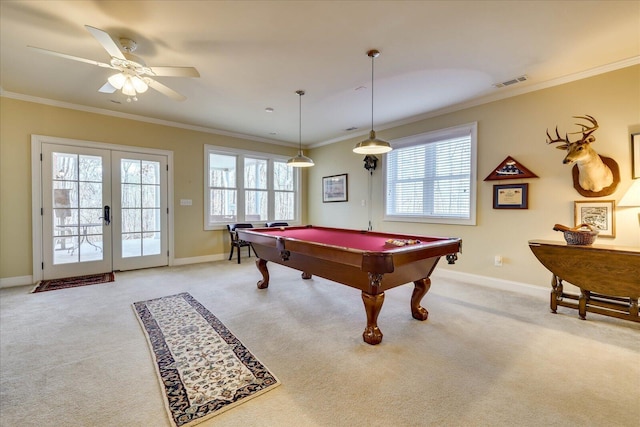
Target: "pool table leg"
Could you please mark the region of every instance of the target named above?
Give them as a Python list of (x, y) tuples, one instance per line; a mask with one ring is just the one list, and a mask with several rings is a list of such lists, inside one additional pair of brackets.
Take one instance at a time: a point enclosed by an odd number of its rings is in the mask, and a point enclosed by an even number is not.
[(428, 317), (428, 311), (420, 305), (421, 300), (430, 288), (431, 284), (430, 278), (424, 278), (413, 282), (415, 286), (411, 298), (411, 310), (413, 318), (420, 320), (426, 320)]
[(265, 289), (268, 287), (269, 283), (269, 274), (267, 266), (267, 261), (259, 258), (256, 261), (256, 265), (263, 277), (263, 279), (257, 282), (257, 287), (260, 289)]
[(382, 340), (383, 335), (377, 325), (377, 319), (385, 298), (384, 293), (375, 294), (373, 295), (362, 291), (362, 297), (364, 304), (367, 317), (367, 325), (363, 333), (363, 338), (366, 343), (373, 345), (379, 344)]

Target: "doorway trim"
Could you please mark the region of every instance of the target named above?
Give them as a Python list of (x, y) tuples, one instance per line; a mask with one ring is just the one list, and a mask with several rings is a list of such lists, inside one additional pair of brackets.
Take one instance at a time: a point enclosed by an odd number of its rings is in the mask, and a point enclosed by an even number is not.
[(168, 266), (174, 265), (174, 221), (173, 208), (174, 192), (173, 169), (173, 151), (106, 143), (93, 141), (79, 140), (42, 135), (32, 134), (31, 139), (32, 197), (32, 253), (33, 260), (32, 275), (34, 283), (43, 279), (43, 273), (42, 264), (44, 259), (43, 244), (42, 210), (43, 206), (42, 193), (42, 172), (41, 161), (42, 145), (46, 143), (61, 145), (78, 146), (126, 152), (159, 155), (166, 156), (168, 169), (167, 180), (167, 205), (169, 209), (167, 236), (168, 240), (167, 245), (169, 253), (168, 260)]

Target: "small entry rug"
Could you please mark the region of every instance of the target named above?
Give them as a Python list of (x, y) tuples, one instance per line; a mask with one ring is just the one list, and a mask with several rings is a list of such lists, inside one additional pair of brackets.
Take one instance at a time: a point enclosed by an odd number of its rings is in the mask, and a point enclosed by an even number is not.
[(211, 313), (188, 293), (173, 295), (134, 303), (133, 307), (146, 334), (164, 396), (165, 403), (172, 425), (178, 427), (192, 426), (274, 388), (280, 384), (279, 380)]
[(115, 280), (115, 276), (113, 272), (105, 273), (90, 275), (67, 278), (64, 278), (40, 281), (30, 293), (33, 293), (77, 287), (81, 286), (112, 282)]

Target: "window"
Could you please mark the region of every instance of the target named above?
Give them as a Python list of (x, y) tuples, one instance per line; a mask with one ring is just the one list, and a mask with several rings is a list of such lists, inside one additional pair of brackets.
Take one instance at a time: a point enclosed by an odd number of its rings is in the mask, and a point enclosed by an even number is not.
[(399, 221), (456, 224), (475, 225), (477, 122), (460, 126), (403, 138), (390, 142), (395, 149), (386, 155), (385, 163), (384, 220)]
[(206, 145), (205, 153), (205, 229), (215, 229), (228, 223), (247, 222), (260, 224), (269, 221), (299, 222), (299, 171), (288, 166), (284, 157), (263, 153), (244, 151)]

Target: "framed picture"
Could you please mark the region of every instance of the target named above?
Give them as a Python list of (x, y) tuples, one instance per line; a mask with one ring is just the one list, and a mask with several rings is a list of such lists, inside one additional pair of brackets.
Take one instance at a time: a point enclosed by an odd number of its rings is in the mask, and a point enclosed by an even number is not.
[(331, 202), (344, 202), (348, 200), (348, 179), (347, 174), (343, 174), (337, 175), (322, 177), (322, 187), (323, 201), (324, 203)]
[(632, 170), (632, 179), (640, 178), (640, 133), (635, 133), (631, 135), (631, 148)]
[(575, 226), (585, 223), (594, 226), (599, 232), (598, 237), (615, 237), (615, 200), (604, 200), (602, 201), (575, 201), (574, 206)]
[(524, 183), (525, 184), (515, 184), (501, 185), (503, 184), (494, 185), (493, 198), (493, 209), (528, 209), (528, 184)]

